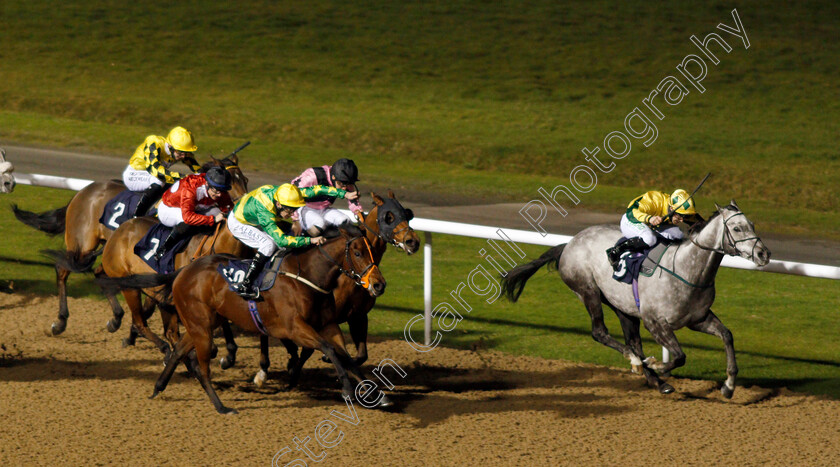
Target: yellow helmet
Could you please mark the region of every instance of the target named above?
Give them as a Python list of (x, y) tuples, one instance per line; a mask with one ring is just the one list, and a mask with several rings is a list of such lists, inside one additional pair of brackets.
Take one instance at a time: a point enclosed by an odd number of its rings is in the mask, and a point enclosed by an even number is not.
[(691, 215), (696, 214), (693, 198), (689, 199), (690, 196), (685, 189), (676, 189), (670, 197), (671, 208), (677, 213), (683, 215)]
[(166, 139), (169, 144), (175, 149), (182, 152), (194, 152), (197, 150), (192, 133), (181, 126), (177, 126), (170, 131)]
[(287, 183), (280, 186), (275, 192), (273, 198), (276, 203), (286, 206), (297, 208), (304, 206), (305, 202), (303, 195), (298, 187), (292, 184)]

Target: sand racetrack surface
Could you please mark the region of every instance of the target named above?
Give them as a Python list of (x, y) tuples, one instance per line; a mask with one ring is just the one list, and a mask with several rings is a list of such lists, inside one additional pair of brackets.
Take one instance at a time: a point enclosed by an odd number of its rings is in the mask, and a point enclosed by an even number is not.
[[(212, 371), (222, 402), (239, 410), (239, 415), (218, 416), (198, 383), (179, 369), (166, 391), (155, 400), (147, 399), (162, 368), (160, 354), (144, 339), (134, 348), (121, 348), (129, 321), (115, 335), (103, 330), (110, 313), (105, 302), (71, 298), (68, 331), (56, 338), (46, 334), (57, 312), (56, 298), (0, 294), (0, 465), (270, 465), (277, 452), (288, 446), (289, 452), (274, 459), (275, 466), (301, 459), (316, 464), (295, 446), (295, 437), (324, 465), (556, 465), (578, 463), (589, 465), (640, 464), (741, 465), (840, 465), (840, 401), (781, 390), (738, 387), (731, 402), (722, 398), (715, 382), (671, 378), (677, 392), (666, 397), (644, 386), (642, 378), (622, 369), (506, 355), (490, 351), (473, 352), (440, 348), (422, 355), (401, 341), (374, 342), (370, 347), (371, 364), (390, 357), (408, 373), (403, 380), (386, 370), (398, 386), (390, 394), (397, 404), (394, 411), (367, 410), (355, 404), (350, 408), (341, 398), (333, 370), (314, 356), (307, 365), (299, 389), (286, 390), (286, 354), (282, 346), (272, 347), (272, 379), (260, 390), (249, 381), (258, 368), (258, 340), (240, 335), (237, 367), (223, 372), (215, 361)], [(315, 440), (316, 427), (324, 421), (320, 438), (332, 448), (321, 447)], [(159, 331), (159, 318), (155, 315), (152, 328)], [(220, 356), (226, 352), (219, 338)]]

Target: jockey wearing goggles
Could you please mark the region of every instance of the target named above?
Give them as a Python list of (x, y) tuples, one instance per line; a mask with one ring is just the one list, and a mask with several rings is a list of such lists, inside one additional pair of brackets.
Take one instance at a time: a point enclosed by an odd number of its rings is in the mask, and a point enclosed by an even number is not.
[(292, 184), (277, 185), (265, 185), (243, 196), (237, 203), (228, 217), (227, 226), (233, 236), (257, 251), (242, 282), (233, 287), (235, 292), (248, 300), (259, 298), (259, 290), (252, 285), (271, 256), (279, 249), (290, 249), (322, 244), (326, 241), (323, 236), (305, 237), (291, 235), (292, 215), (312, 198), (326, 196), (340, 198), (344, 198), (349, 194), (346, 190), (328, 186), (317, 185), (300, 189)]
[(161, 246), (155, 256), (159, 259), (182, 239), (196, 233), (203, 226), (212, 226), (224, 220), (225, 216), (233, 207), (233, 203), (228, 193), (231, 188), (232, 177), (228, 171), (220, 167), (212, 167), (206, 173), (186, 176), (178, 181), (168, 190), (163, 194), (162, 201), (158, 209), (158, 217), (162, 224), (174, 228), (168, 237)]
[(657, 191), (650, 191), (634, 199), (629, 205), (620, 222), (621, 233), (629, 240), (607, 250), (608, 259), (613, 268), (617, 270), (621, 255), (626, 252), (640, 252), (652, 247), (657, 243), (657, 234), (669, 240), (677, 240), (682, 239), (684, 235), (677, 225), (682, 222), (693, 223), (703, 219), (696, 211), (694, 201), (684, 189), (677, 189), (671, 195)]
[(151, 135), (136, 149), (123, 173), (123, 181), (129, 190), (143, 193), (133, 216), (143, 216), (166, 189), (166, 185), (170, 185), (183, 177), (180, 173), (170, 170), (171, 165), (177, 162), (181, 162), (190, 167), (193, 173), (197, 172), (200, 168), (192, 154), (197, 150), (192, 133), (179, 126), (172, 129), (166, 137)]
[[(335, 187), (347, 191), (346, 197), (350, 210), (355, 214), (363, 210), (358, 201), (358, 194), (355, 184), (358, 180), (358, 168), (352, 160), (341, 158), (331, 166), (326, 166), (309, 168), (296, 178), (292, 180), (292, 184), (302, 189), (318, 185)], [(311, 236), (319, 236), (328, 225), (339, 225), (354, 222), (350, 218), (338, 210), (331, 207), (337, 197), (324, 195), (308, 198), (306, 204), (298, 214), (302, 228)]]

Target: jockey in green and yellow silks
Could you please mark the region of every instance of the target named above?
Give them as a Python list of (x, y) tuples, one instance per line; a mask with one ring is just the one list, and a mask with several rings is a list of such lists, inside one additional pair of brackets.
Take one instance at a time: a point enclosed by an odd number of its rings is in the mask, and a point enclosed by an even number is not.
[(280, 248), (295, 248), (323, 244), (325, 240), (322, 236), (310, 237), (291, 236), (292, 216), (300, 207), (305, 205), (307, 199), (319, 196), (328, 196), (340, 198), (354, 199), (358, 198), (358, 193), (335, 188), (318, 185), (301, 189), (291, 184), (262, 186), (248, 193), (237, 202), (228, 218), (227, 226), (232, 235), (247, 245), (258, 250), (242, 282), (235, 287), (237, 293), (245, 298), (254, 299), (259, 296), (258, 290), (252, 290), (252, 283), (259, 275), (270, 257)]
[(680, 240), (684, 235), (677, 225), (681, 222), (693, 223), (703, 219), (696, 213), (694, 202), (685, 189), (677, 189), (671, 195), (657, 191), (650, 191), (632, 200), (620, 222), (621, 233), (629, 240), (607, 250), (609, 260), (614, 269), (618, 267), (618, 261), (623, 253), (629, 251), (633, 252), (642, 251), (655, 245), (657, 241), (656, 234), (670, 240)]

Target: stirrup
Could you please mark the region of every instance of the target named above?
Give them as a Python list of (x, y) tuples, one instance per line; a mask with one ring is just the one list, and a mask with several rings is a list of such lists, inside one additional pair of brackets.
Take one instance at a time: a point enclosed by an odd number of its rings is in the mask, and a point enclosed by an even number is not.
[(233, 291), (238, 295), (245, 299), (250, 300), (257, 300), (260, 296), (260, 292), (258, 287), (249, 286), (245, 287), (243, 283), (240, 283), (234, 286)]
[(155, 261), (159, 262), (161, 261), (163, 257), (167, 252), (166, 250), (161, 249), (154, 253), (153, 257), (155, 260)]
[(616, 260), (613, 259), (615, 252), (616, 247), (611, 247), (613, 248), (608, 249), (606, 253), (607, 253), (608, 261), (614, 271), (617, 271), (618, 269), (619, 264), (621, 260), (620, 254)]

